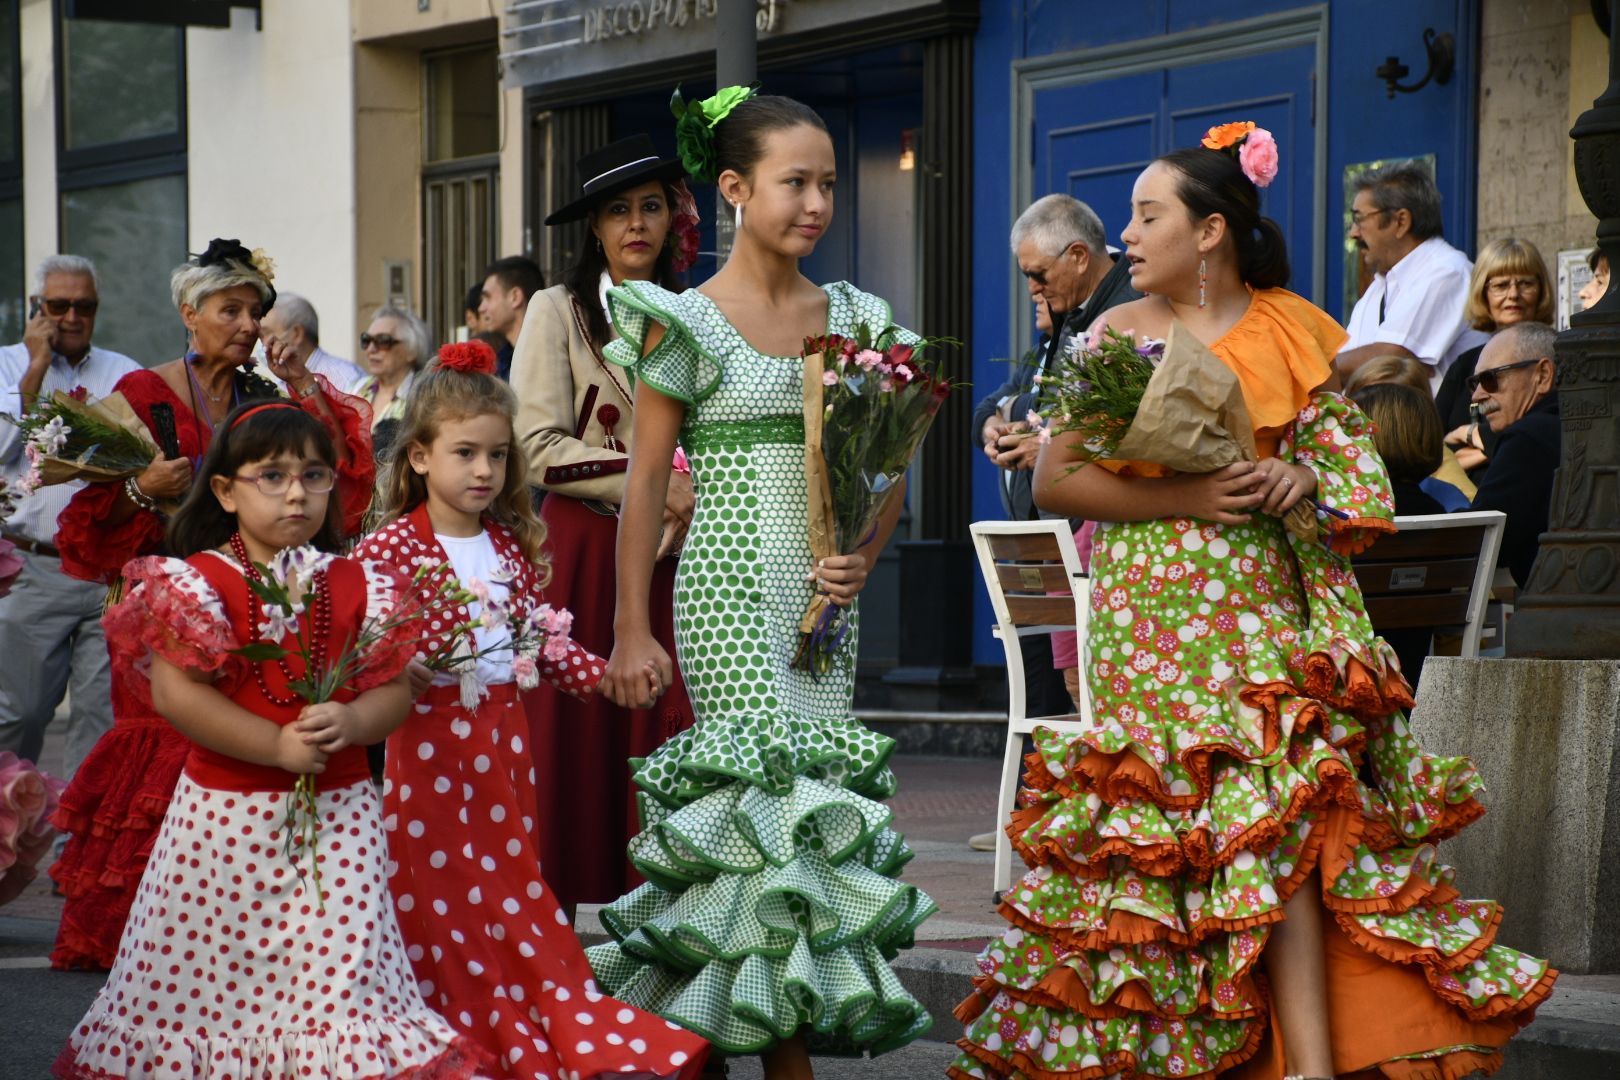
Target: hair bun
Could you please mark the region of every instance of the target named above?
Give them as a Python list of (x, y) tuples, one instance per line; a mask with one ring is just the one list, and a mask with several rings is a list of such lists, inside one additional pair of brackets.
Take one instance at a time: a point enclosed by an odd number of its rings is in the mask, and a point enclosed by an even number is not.
[(497, 367), (497, 357), (493, 348), (485, 341), (474, 339), (465, 342), (444, 344), (438, 351), (438, 362), (440, 367), (468, 374), (495, 374)]

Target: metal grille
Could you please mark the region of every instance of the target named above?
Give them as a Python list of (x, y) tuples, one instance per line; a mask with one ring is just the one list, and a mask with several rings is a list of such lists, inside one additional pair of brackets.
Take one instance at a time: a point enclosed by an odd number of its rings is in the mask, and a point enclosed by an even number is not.
[(474, 164), (461, 163), (454, 169), (423, 171), (424, 225), (425, 309), (423, 313), (435, 341), (448, 341), (463, 324), (463, 301), (469, 286), (482, 283), (483, 271), (494, 259), (498, 225), (496, 197), (498, 169), (492, 159)]

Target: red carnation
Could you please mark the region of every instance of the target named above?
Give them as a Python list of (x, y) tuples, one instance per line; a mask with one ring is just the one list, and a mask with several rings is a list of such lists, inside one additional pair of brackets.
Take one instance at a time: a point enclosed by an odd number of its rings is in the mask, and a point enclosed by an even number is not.
[(488, 343), (481, 340), (474, 339), (465, 342), (445, 344), (438, 351), (438, 360), (441, 367), (469, 374), (473, 373), (494, 374), (497, 369), (497, 359), (495, 351)]

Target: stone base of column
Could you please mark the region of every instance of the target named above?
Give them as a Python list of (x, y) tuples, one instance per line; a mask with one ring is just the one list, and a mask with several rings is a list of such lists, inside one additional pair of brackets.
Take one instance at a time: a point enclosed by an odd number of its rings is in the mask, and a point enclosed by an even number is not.
[(1559, 969), (1572, 973), (1620, 972), (1620, 763), (1620, 660), (1474, 659), (1431, 657), (1426, 663), (1411, 727), (1425, 750), (1435, 755), (1471, 757), (1488, 787), (1483, 799), (1489, 813), (1440, 847), (1441, 860), (1457, 869), (1456, 884), (1463, 896), (1495, 899), (1506, 907), (1499, 942), (1550, 959)]

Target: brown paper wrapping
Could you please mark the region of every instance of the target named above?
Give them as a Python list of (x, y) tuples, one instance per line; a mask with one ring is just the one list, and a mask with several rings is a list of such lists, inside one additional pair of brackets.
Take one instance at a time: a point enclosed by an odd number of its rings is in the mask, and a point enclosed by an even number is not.
[[(150, 448), (153, 459), (160, 457), (160, 450), (145, 425), (121, 393), (115, 392), (91, 402), (82, 402), (61, 391), (52, 394), (52, 402), (72, 412), (93, 417), (100, 421), (129, 431)], [(46, 457), (39, 465), (42, 485), (52, 485), (79, 479), (94, 482), (123, 479), (132, 474), (127, 471), (111, 470), (67, 460)]]
[[(1181, 324), (1173, 320), (1162, 359), (1145, 392), (1132, 425), (1111, 456), (1120, 460), (1151, 461), (1185, 473), (1207, 473), (1241, 461), (1258, 460), (1253, 428), (1237, 374)], [(1314, 540), (1318, 534), (1315, 513), (1301, 501), (1283, 517), (1289, 532), (1302, 539)]]
[[(807, 531), (812, 557), (815, 562), (836, 555), (836, 524), (833, 513), (831, 487), (821, 444), (824, 418), (823, 353), (805, 356), (803, 368), (803, 400), (805, 439), (805, 472), (807, 487)], [(831, 601), (827, 596), (818, 592), (811, 601), (800, 623), (800, 631), (805, 634), (812, 633), (817, 621)]]

